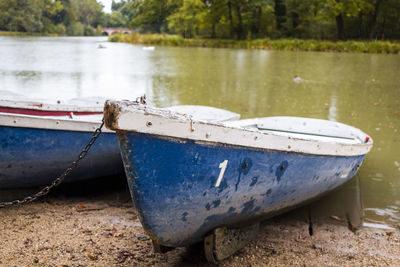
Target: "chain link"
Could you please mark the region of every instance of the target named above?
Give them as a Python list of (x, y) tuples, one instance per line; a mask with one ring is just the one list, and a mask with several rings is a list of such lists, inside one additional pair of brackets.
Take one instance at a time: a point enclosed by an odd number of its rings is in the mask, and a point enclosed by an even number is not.
[(65, 170), (60, 176), (53, 180), (51, 184), (45, 187), (38, 192), (33, 195), (24, 198), (20, 200), (16, 200), (5, 202), (0, 202), (0, 208), (8, 207), (9, 206), (31, 202), (49, 193), (51, 189), (52, 189), (60, 184), (78, 165), (79, 161), (83, 159), (87, 154), (93, 144), (100, 135), (102, 131), (102, 127), (104, 126), (104, 117), (100, 126), (94, 132), (92, 137), (89, 142), (82, 151), (81, 151), (76, 160), (71, 163), (69, 167), (65, 169)]

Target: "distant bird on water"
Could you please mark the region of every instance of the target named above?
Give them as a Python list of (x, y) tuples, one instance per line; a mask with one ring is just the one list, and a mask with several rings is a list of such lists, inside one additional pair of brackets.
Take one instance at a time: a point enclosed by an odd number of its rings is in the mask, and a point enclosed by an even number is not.
[(293, 81), (296, 83), (301, 83), (303, 81), (299, 76), (295, 75)]
[(146, 46), (141, 49), (151, 51), (155, 50), (155, 47), (154, 46)]

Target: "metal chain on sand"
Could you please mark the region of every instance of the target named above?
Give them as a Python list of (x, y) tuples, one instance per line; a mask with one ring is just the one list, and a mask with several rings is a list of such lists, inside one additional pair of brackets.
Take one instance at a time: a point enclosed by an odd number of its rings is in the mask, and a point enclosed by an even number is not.
[(15, 200), (6, 202), (0, 202), (0, 208), (2, 208), (14, 205), (22, 204), (34, 201), (38, 198), (43, 196), (49, 193), (51, 189), (57, 186), (78, 166), (79, 161), (83, 159), (87, 154), (93, 144), (100, 135), (102, 131), (102, 127), (104, 126), (104, 117), (101, 124), (95, 131), (92, 137), (89, 142), (85, 147), (80, 153), (75, 161), (72, 162), (68, 168), (66, 168), (64, 172), (49, 185), (45, 187), (38, 192), (33, 195), (24, 198), (19, 200)]

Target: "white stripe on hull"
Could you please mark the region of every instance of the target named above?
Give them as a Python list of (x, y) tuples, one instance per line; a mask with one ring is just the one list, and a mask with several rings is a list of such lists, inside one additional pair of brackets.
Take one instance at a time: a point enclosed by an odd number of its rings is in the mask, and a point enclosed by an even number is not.
[[(0, 113), (0, 126), (20, 127), (31, 128), (43, 129), (58, 130), (70, 131), (87, 132), (93, 132), (100, 126), (103, 115), (88, 115), (74, 116), (72, 119), (68, 116), (59, 116), (55, 117), (47, 116), (40, 116), (20, 115), (16, 114)], [(102, 131), (105, 132), (115, 132), (110, 130), (109, 130), (104, 127)]]

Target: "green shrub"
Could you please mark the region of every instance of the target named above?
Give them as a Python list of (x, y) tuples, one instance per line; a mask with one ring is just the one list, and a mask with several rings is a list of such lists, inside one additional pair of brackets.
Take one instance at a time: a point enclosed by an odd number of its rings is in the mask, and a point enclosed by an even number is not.
[(108, 38), (108, 41), (113, 42), (122, 42), (122, 39), (120, 34), (112, 34), (114, 35), (110, 35)]
[(84, 28), (84, 35), (87, 36), (94, 36), (96, 33), (95, 29), (89, 25), (85, 25)]
[(68, 26), (66, 31), (67, 33), (67, 35), (74, 36), (83, 36), (84, 34), (84, 25), (79, 22), (77, 22)]
[(66, 33), (66, 26), (65, 28), (64, 24), (60, 23), (61, 24), (57, 24), (55, 29), (55, 33), (57, 33), (59, 35), (65, 35)]

